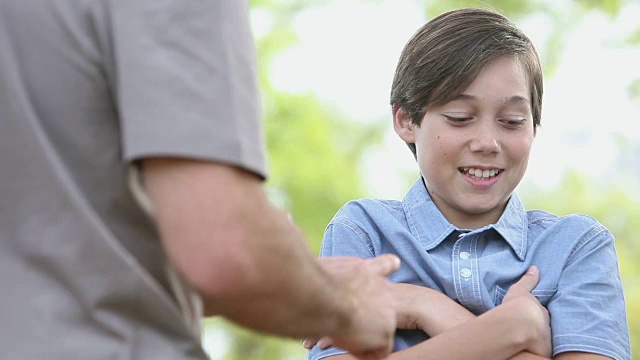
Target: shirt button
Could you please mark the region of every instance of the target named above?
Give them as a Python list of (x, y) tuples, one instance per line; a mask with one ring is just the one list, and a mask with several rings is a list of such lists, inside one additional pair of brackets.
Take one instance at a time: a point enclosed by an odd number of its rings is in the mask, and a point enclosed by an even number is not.
[(470, 278), (472, 274), (471, 270), (467, 268), (465, 268), (460, 271), (461, 276), (466, 279)]
[(470, 259), (471, 256), (470, 253), (466, 252), (462, 252), (459, 254), (460, 258), (465, 260)]

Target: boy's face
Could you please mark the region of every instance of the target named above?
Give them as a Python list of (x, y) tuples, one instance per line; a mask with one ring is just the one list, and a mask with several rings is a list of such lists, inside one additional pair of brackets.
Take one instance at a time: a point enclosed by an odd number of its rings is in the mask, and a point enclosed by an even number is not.
[(437, 206), (450, 222), (460, 228), (477, 228), (496, 222), (500, 217), (509, 198), (525, 173), (534, 136), (534, 131), (528, 82), (524, 72), (515, 57), (506, 57), (497, 60), (486, 66), (470, 86), (457, 97), (445, 105), (427, 110), (420, 127), (412, 124), (408, 115), (401, 110), (394, 109), (394, 128), (404, 141), (415, 143), (417, 160), (431, 196)]

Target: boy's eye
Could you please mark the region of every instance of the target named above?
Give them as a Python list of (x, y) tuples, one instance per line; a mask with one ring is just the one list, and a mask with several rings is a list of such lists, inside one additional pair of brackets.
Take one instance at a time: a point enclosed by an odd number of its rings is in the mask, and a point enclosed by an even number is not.
[(504, 119), (500, 121), (507, 126), (512, 127), (518, 127), (522, 125), (526, 122), (526, 119)]
[(444, 115), (445, 118), (450, 121), (460, 123), (471, 120), (473, 118), (471, 117), (457, 117), (446, 115)]

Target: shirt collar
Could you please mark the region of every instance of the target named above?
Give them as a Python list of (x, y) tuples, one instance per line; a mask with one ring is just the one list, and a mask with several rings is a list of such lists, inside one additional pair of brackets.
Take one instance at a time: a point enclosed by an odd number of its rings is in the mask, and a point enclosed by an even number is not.
[(528, 228), (527, 213), (525, 208), (517, 195), (514, 192), (511, 196), (503, 213), (496, 224), (491, 225), (504, 239), (512, 248), (519, 258), (520, 260), (524, 260), (527, 248), (527, 234)]
[[(411, 231), (421, 243), (425, 250), (431, 250), (444, 241), (457, 228), (447, 220), (437, 207), (429, 194), (421, 176), (408, 192), (402, 202), (407, 221)], [(493, 229), (510, 245), (521, 261), (526, 256), (527, 222), (526, 210), (515, 192), (510, 198), (504, 211), (497, 223), (488, 225), (482, 228), (473, 230), (469, 234), (478, 233)]]

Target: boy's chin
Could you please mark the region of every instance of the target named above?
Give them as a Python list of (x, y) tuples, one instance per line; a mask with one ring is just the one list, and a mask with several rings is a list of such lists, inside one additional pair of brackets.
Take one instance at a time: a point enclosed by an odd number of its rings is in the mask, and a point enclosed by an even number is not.
[(497, 199), (493, 199), (493, 201), (489, 201), (472, 203), (468, 202), (459, 204), (458, 210), (462, 213), (461, 215), (466, 218), (475, 222), (479, 221), (482, 222), (486, 222), (486, 225), (496, 222), (502, 213), (506, 202), (501, 201), (497, 201)]

